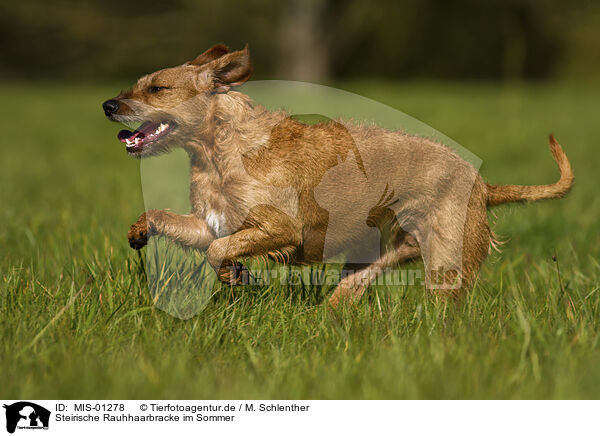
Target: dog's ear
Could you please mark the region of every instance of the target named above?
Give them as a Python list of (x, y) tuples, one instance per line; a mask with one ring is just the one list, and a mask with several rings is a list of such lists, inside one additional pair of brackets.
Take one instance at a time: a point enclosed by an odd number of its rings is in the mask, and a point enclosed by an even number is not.
[(248, 44), (241, 50), (226, 54), (208, 64), (212, 75), (215, 92), (226, 92), (232, 87), (241, 85), (249, 79), (253, 71)]
[(187, 63), (187, 65), (191, 65), (200, 66), (206, 64), (219, 58), (228, 53), (229, 53), (228, 47), (222, 44), (217, 44), (196, 57), (195, 59)]

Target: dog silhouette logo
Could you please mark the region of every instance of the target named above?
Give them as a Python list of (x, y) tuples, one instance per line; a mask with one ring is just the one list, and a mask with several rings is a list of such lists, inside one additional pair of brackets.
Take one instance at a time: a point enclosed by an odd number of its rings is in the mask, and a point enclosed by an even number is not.
[(48, 429), (50, 416), (51, 412), (43, 407), (31, 402), (22, 401), (7, 405), (2, 405), (6, 410), (6, 428), (9, 433), (14, 433), (16, 429)]

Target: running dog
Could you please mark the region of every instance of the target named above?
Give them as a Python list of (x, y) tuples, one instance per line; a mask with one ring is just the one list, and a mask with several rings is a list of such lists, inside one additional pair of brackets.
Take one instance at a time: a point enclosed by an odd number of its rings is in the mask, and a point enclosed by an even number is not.
[(216, 45), (191, 61), (141, 77), (132, 88), (103, 103), (103, 110), (110, 120), (127, 123), (142, 123), (135, 131), (121, 130), (118, 137), (131, 157), (141, 158), (162, 153), (181, 146), (190, 156), (190, 214), (180, 215), (164, 210), (147, 210), (131, 227), (127, 237), (132, 248), (141, 249), (151, 236), (164, 236), (186, 246), (206, 251), (207, 258), (220, 280), (233, 284), (242, 282), (246, 271), (239, 259), (250, 257), (270, 257), (280, 261), (301, 264), (322, 262), (342, 253), (365, 252), (365, 241), (376, 230), (382, 240), (368, 265), (341, 280), (329, 300), (334, 307), (342, 301), (357, 301), (375, 278), (390, 268), (419, 256), (424, 259), (427, 287), (455, 296), (470, 288), (495, 239), (488, 224), (487, 207), (510, 202), (525, 202), (563, 197), (571, 188), (575, 179), (569, 162), (559, 143), (550, 135), (550, 150), (561, 172), (557, 182), (539, 186), (491, 185), (484, 182), (477, 170), (449, 147), (434, 140), (376, 126), (341, 120), (330, 120), (316, 124), (304, 124), (283, 111), (270, 111), (234, 89), (251, 78), (252, 66), (248, 47), (231, 53), (224, 45)]

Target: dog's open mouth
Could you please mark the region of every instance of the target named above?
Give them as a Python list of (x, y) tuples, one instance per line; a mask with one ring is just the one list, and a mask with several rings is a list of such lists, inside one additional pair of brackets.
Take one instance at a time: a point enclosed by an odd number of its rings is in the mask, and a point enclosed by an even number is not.
[(166, 135), (175, 127), (173, 123), (165, 122), (145, 122), (133, 132), (128, 130), (121, 130), (118, 134), (118, 139), (126, 145), (128, 152), (133, 153), (142, 151), (147, 145), (158, 140)]

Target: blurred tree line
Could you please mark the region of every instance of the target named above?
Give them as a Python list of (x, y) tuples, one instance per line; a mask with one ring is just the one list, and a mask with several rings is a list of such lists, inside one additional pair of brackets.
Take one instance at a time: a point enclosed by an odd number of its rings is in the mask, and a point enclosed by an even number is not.
[(255, 77), (315, 81), (352, 77), (495, 79), (543, 79), (559, 77), (594, 79), (600, 74), (600, 1), (520, 0), (383, 0), (379, 1), (301, 0), (280, 1), (270, 0), (203, 1), (113, 0), (23, 0), (2, 3), (0, 7), (0, 73), (3, 77), (86, 79), (130, 78), (166, 66), (179, 64), (219, 41), (237, 49), (249, 42), (255, 65)]

